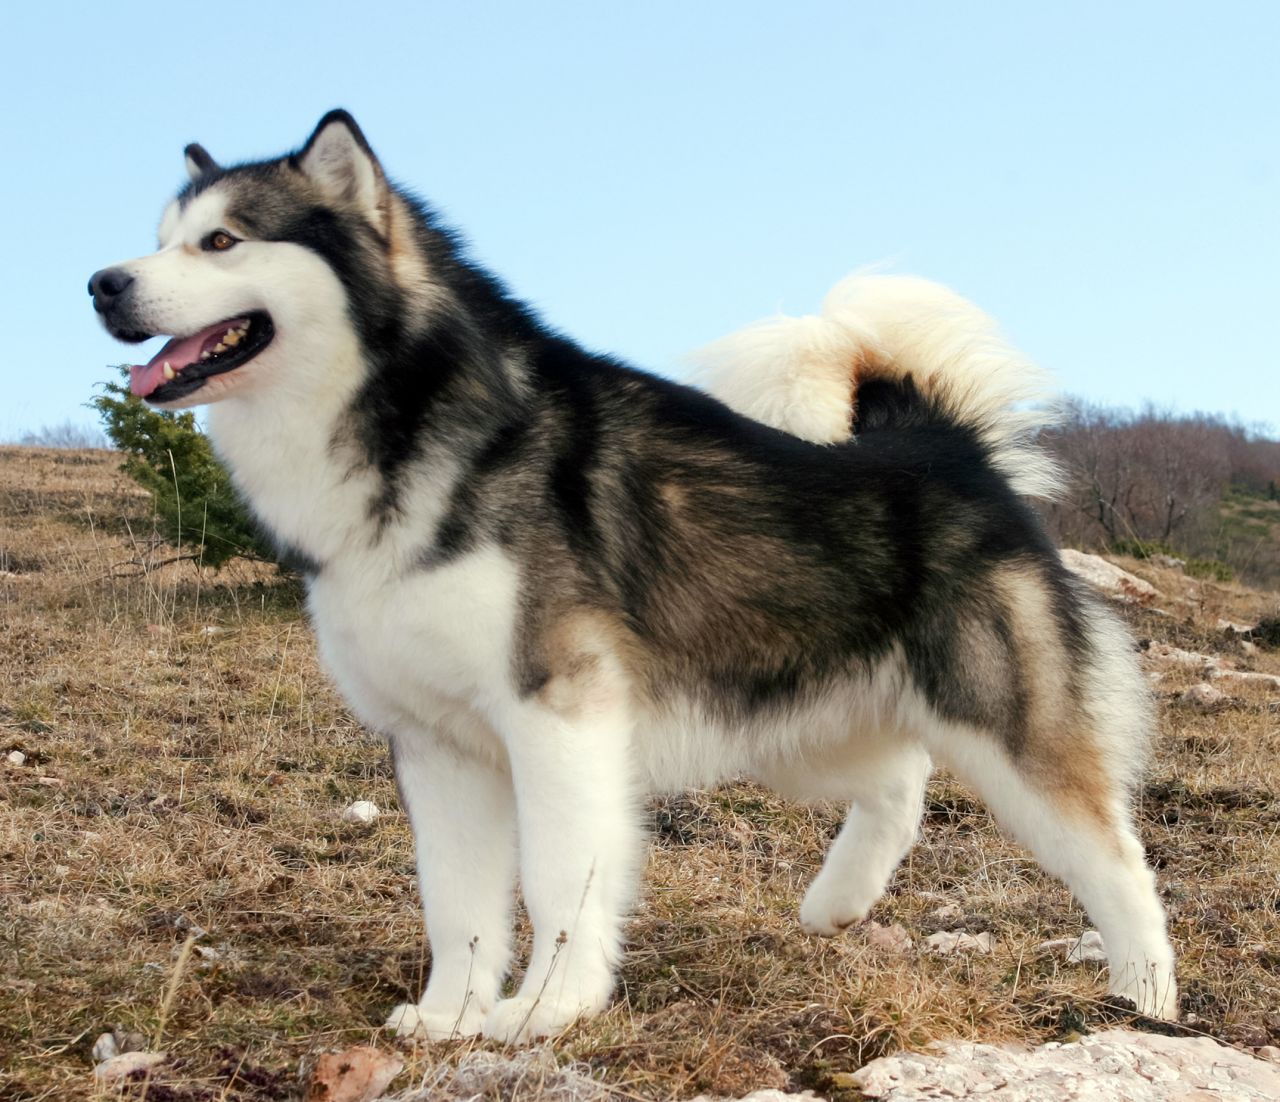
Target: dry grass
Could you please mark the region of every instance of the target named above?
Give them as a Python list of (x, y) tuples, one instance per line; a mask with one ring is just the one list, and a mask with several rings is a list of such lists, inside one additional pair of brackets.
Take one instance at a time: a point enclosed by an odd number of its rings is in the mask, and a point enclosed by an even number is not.
[[(338, 1044), (387, 1041), (376, 1028), (390, 1005), (417, 994), (426, 971), (410, 844), (383, 748), (363, 735), (319, 670), (294, 587), (258, 569), (200, 575), (188, 562), (145, 572), (138, 564), (173, 554), (153, 541), (147, 502), (116, 474), (110, 454), (0, 449), (0, 753), (25, 752), (26, 764), (0, 768), (0, 1093), (5, 1100), (91, 1097), (90, 1047), (97, 1033), (117, 1025), (174, 1056), (154, 1082), (125, 1089), (152, 1102), (294, 1098), (309, 1054)], [(835, 809), (803, 810), (745, 784), (658, 802), (646, 898), (632, 925), (621, 996), (608, 1014), (567, 1034), (556, 1050), (631, 1096), (659, 1099), (790, 1084), (842, 1098), (839, 1075), (886, 1051), (951, 1036), (1039, 1040), (1123, 1014), (1099, 1001), (1105, 984), (1095, 967), (1067, 969), (1034, 954), (1037, 941), (1083, 930), (1085, 920), (1063, 890), (995, 832), (983, 810), (943, 777), (934, 782), (922, 837), (873, 917), (902, 924), (917, 940), (941, 927), (994, 932), (998, 949), (988, 958), (941, 958), (875, 949), (860, 929), (832, 942), (806, 939), (794, 921), (798, 901), (840, 819)], [(1280, 1043), (1280, 716), (1259, 690), (1215, 715), (1167, 704), (1141, 821), (1169, 903), (1187, 1009), (1200, 1030), (1240, 1045)], [(1213, 624), (1276, 613), (1276, 598), (1136, 566), (1178, 602), (1171, 617), (1139, 614), (1137, 631), (1198, 649), (1232, 650)], [(411, 1050), (402, 1088), (472, 1045), (434, 1045)], [(340, 823), (338, 812), (357, 797), (393, 810), (368, 829)], [(939, 923), (930, 913), (955, 902), (962, 917)], [(1246, 661), (1280, 673), (1273, 652)], [(1193, 678), (1177, 673), (1159, 687), (1171, 693)]]

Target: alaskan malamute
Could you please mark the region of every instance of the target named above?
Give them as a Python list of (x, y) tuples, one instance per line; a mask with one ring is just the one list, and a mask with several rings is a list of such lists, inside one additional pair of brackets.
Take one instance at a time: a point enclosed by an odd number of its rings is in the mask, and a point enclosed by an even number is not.
[[(307, 576), (310, 608), (323, 659), (361, 719), (389, 740), (404, 806), (412, 824), (433, 967), (420, 1001), (395, 1008), (388, 1026), (431, 1038), (480, 1033), (511, 1041), (554, 1033), (608, 1004), (644, 850), (643, 796), (746, 774), (791, 795), (848, 802), (847, 822), (799, 908), (809, 933), (833, 936), (866, 916), (914, 838), (932, 758), (977, 789), (1000, 822), (1078, 895), (1108, 946), (1112, 990), (1152, 1015), (1174, 1017), (1177, 1001), (1164, 915), (1132, 823), (1130, 801), (1153, 720), (1127, 634), (1065, 570), (1022, 494), (1046, 491), (1053, 468), (1030, 440), (1038, 375), (999, 342), (986, 316), (940, 287), (911, 279), (857, 278), (839, 286), (820, 317), (769, 321), (711, 349), (709, 379), (724, 401), (586, 350), (550, 328), (472, 261), (423, 204), (391, 183), (350, 115), (333, 111), (295, 154), (223, 168), (196, 144), (186, 149), (190, 181), (163, 212), (157, 253), (98, 271), (89, 287), (106, 328), (123, 341), (174, 335), (152, 362), (133, 370), (132, 391), (164, 410), (211, 402), (207, 429), (252, 509)], [(535, 937), (518, 993), (499, 998), (512, 956), (512, 908), (517, 869)]]

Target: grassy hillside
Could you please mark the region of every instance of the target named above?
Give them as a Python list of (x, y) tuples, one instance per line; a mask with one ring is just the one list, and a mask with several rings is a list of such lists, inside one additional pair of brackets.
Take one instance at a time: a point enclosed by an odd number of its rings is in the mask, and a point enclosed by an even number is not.
[[(82, 1099), (92, 1094), (92, 1041), (116, 1025), (174, 1056), (147, 1093), (152, 1102), (299, 1098), (299, 1070), (317, 1049), (365, 1041), (392, 1046), (377, 1027), (392, 1004), (417, 995), (426, 971), (410, 841), (383, 747), (363, 734), (319, 670), (296, 590), (267, 567), (234, 565), (214, 576), (183, 562), (146, 569), (176, 554), (153, 537), (147, 498), (117, 473), (111, 453), (0, 448), (0, 1097), (9, 1100)], [(948, 1036), (1040, 1040), (1127, 1015), (1100, 1002), (1106, 986), (1097, 966), (1067, 967), (1035, 953), (1036, 943), (1087, 928), (1067, 893), (995, 832), (981, 806), (944, 776), (933, 782), (922, 836), (873, 919), (902, 925), (915, 947), (882, 949), (863, 926), (832, 942), (807, 939), (795, 920), (799, 900), (841, 818), (838, 808), (801, 809), (745, 784), (655, 802), (646, 897), (630, 928), (620, 999), (605, 1017), (571, 1031), (556, 1047), (561, 1058), (582, 1061), (630, 1097), (684, 1097), (790, 1084), (842, 1098), (839, 1075), (886, 1051)], [(1165, 674), (1156, 756), (1141, 807), (1144, 837), (1162, 878), (1191, 1028), (1239, 1045), (1280, 1044), (1280, 724), (1275, 691), (1242, 687), (1222, 710), (1208, 713), (1176, 703), (1175, 694), (1196, 679), (1192, 670)], [(1277, 614), (1277, 597), (1130, 562), (1165, 594), (1164, 612), (1134, 614), (1137, 632), (1280, 674), (1280, 654), (1244, 655), (1216, 624)], [(991, 956), (927, 957), (918, 946), (939, 928), (995, 934)], [(371, 799), (388, 813), (368, 828), (341, 823), (340, 811), (354, 799)], [(402, 1087), (461, 1045), (412, 1048)]]

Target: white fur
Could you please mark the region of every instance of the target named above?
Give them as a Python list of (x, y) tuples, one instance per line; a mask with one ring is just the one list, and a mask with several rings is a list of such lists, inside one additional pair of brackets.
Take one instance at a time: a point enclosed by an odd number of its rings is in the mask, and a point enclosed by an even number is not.
[[(214, 402), (208, 429), (240, 488), (283, 539), (323, 565), (308, 595), (321, 657), (361, 720), (388, 737), (417, 847), (419, 878), (434, 965), (421, 999), (394, 1009), (388, 1027), (432, 1038), (483, 1033), (509, 1042), (554, 1033), (607, 1003), (621, 946), (622, 922), (638, 882), (643, 842), (637, 810), (642, 794), (749, 774), (794, 795), (850, 801), (847, 822), (800, 910), (809, 931), (829, 935), (867, 914), (914, 837), (931, 754), (945, 754), (1044, 861), (1079, 891), (1113, 949), (1114, 983), (1150, 1010), (1170, 1011), (1171, 966), (1158, 903), (1131, 834), (1114, 861), (1095, 859), (1098, 841), (1066, 825), (1038, 822), (1044, 804), (991, 742), (966, 731), (949, 732), (914, 692), (897, 653), (863, 676), (850, 676), (807, 709), (741, 730), (712, 722), (694, 702), (676, 697), (648, 707), (607, 654), (589, 701), (574, 711), (522, 695), (513, 682), (513, 649), (521, 580), (516, 563), (490, 545), (427, 572), (413, 566), (448, 502), (455, 469), (441, 453), (418, 457), (395, 520), (374, 526), (366, 510), (377, 485), (333, 432), (364, 373), (341, 283), (316, 255), (295, 245), (245, 242), (219, 255), (199, 252), (198, 242), (225, 214), (217, 185), (163, 219), (160, 252), (122, 267), (135, 276), (147, 326), (184, 334), (251, 309), (267, 309), (276, 323), (276, 340), (250, 364), (206, 385), (193, 400)], [(847, 364), (872, 344), (970, 413), (1028, 492), (1049, 476), (1019, 449), (1031, 419), (1009, 409), (1038, 377), (994, 341), (988, 320), (950, 293), (920, 281), (858, 280), (834, 291), (822, 318), (772, 321), (719, 347), (719, 388), (739, 408), (815, 439), (835, 441), (848, 432), (853, 382)], [(511, 906), (517, 871), (534, 930), (533, 954), (515, 996), (499, 998), (511, 958)], [(1098, 702), (1098, 722), (1120, 724), (1115, 759), (1128, 762), (1135, 723), (1122, 694)], [(337, 153), (317, 143), (321, 167), (335, 171)]]
[(1051, 459), (1032, 443), (1035, 433), (1055, 416), (1044, 404), (1051, 390), (1048, 376), (1005, 342), (993, 318), (942, 285), (914, 277), (854, 275), (837, 284), (825, 298), (820, 316), (767, 318), (693, 353), (694, 380), (741, 413), (814, 442), (833, 443), (849, 439), (860, 367), (873, 375), (912, 376), (918, 386), (944, 404), (958, 419), (976, 428), (993, 453), (994, 462), (1021, 494), (1055, 497), (1061, 480)]

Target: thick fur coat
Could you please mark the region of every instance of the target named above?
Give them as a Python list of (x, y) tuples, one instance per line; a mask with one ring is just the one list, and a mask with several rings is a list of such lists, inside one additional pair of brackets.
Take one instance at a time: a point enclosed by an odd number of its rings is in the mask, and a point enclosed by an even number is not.
[[(164, 212), (157, 253), (98, 272), (90, 286), (105, 324), (124, 340), (174, 334), (155, 361), (134, 370), (134, 390), (162, 409), (210, 402), (209, 431), (251, 508), (307, 575), (310, 611), (325, 662), (356, 712), (390, 741), (404, 805), (414, 829), (432, 968), (422, 999), (392, 1012), (390, 1027), (430, 1037), (482, 1032), (509, 1041), (553, 1033), (608, 1003), (643, 850), (639, 808), (645, 793), (748, 775), (794, 796), (847, 801), (849, 817), (799, 910), (802, 927), (831, 936), (865, 916), (916, 835), (924, 783), (935, 758), (975, 787), (1000, 821), (1079, 896), (1108, 944), (1112, 989), (1154, 1015), (1176, 1014), (1171, 948), (1128, 805), (1152, 722), (1143, 684), (1124, 630), (1063, 568), (1024, 496), (1050, 490), (1054, 469), (1029, 440), (1040, 376), (999, 341), (988, 318), (949, 292), (921, 281), (863, 277), (837, 287), (820, 317), (767, 321), (708, 350), (706, 382), (717, 398), (588, 352), (545, 326), (466, 256), (423, 205), (390, 183), (354, 121), (333, 111), (296, 154), (223, 169), (198, 145), (187, 149), (191, 181)], [(511, 960), (511, 907), (518, 878), (534, 929), (534, 948), (518, 992), (499, 997)]]

